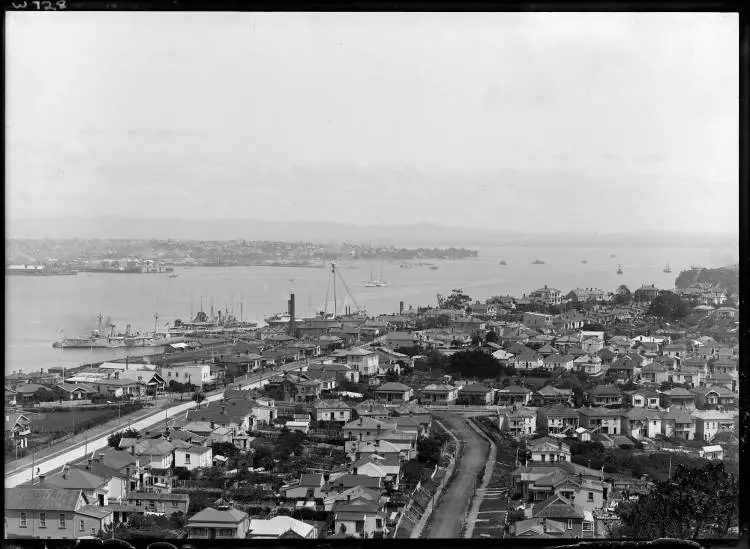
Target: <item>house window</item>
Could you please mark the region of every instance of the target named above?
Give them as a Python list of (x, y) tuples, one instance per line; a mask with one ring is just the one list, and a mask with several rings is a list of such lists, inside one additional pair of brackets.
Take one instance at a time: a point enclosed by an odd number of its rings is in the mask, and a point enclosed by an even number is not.
[(178, 506), (178, 502), (176, 501), (172, 501), (172, 506), (173, 508), (177, 508)]
[(141, 506), (141, 500), (137, 499), (135, 503), (136, 506)]
[(19, 525), (22, 529), (27, 527), (27, 513), (21, 511), (20, 516), (20, 521)]
[(41, 529), (46, 527), (46, 513), (42, 512), (39, 515), (39, 521)]
[(189, 464), (191, 463), (190, 458), (190, 454), (185, 454), (185, 464)]
[(61, 513), (59, 516), (59, 527), (62, 528), (66, 528), (65, 515), (66, 514)]
[(80, 531), (84, 531), (85, 529), (85, 524), (84, 520), (80, 520)]
[(593, 502), (594, 500), (594, 493), (592, 492), (588, 492), (588, 500), (589, 502)]
[(382, 519), (378, 518), (377, 518), (375, 522), (376, 522), (376, 528), (380, 529), (381, 527), (382, 529)]
[(582, 530), (585, 531), (589, 532), (593, 531), (593, 524), (590, 522), (583, 522), (582, 525)]
[(567, 524), (567, 528), (568, 530), (572, 530), (573, 528), (573, 523), (572, 519), (568, 519)]

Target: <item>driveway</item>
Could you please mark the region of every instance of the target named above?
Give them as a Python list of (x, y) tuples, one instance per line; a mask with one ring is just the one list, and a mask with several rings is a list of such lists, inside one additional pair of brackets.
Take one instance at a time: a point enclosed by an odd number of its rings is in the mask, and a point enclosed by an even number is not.
[(462, 522), (468, 511), (475, 491), (477, 474), (484, 469), (488, 449), (487, 444), (467, 423), (465, 418), (452, 414), (436, 414), (437, 419), (450, 430), (457, 438), (463, 442), (463, 453), (460, 460), (456, 465), (456, 474), (441, 497), (439, 505), (433, 512), (426, 537), (431, 538), (459, 538), (461, 534)]

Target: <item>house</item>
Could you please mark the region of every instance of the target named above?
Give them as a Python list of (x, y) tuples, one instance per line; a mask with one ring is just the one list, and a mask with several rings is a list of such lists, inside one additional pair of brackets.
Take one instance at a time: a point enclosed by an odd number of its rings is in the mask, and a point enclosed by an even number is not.
[(609, 366), (617, 357), (616, 353), (615, 353), (610, 349), (606, 347), (600, 349), (596, 354), (601, 360), (602, 366)]
[(529, 298), (532, 303), (538, 303), (548, 305), (560, 305), (562, 302), (562, 293), (560, 290), (553, 288), (549, 288), (545, 284), (545, 286), (530, 293)]
[(572, 389), (566, 388), (560, 388), (550, 385), (546, 385), (535, 392), (535, 400), (539, 401), (542, 406), (563, 405), (572, 405), (573, 401), (573, 394)]
[(497, 404), (501, 406), (509, 406), (518, 405), (525, 406), (530, 404), (533, 394), (533, 390), (517, 385), (510, 385), (502, 389), (498, 389), (496, 393), (497, 397)]
[(457, 401), (459, 404), (474, 405), (491, 405), (493, 402), (493, 390), (480, 384), (469, 384), (461, 387), (459, 391)]
[(725, 387), (718, 385), (712, 386), (703, 386), (692, 389), (696, 396), (696, 402), (697, 406), (704, 409), (730, 407), (736, 407), (737, 403), (737, 396), (730, 390)]
[(388, 421), (391, 415), (391, 409), (387, 407), (383, 404), (373, 400), (365, 400), (354, 407), (354, 412), (353, 416), (357, 418), (370, 418), (382, 421)]
[(621, 418), (622, 414), (621, 410), (602, 408), (581, 408), (577, 410), (579, 417), (579, 422), (580, 426), (590, 430), (592, 434), (599, 433), (611, 435), (621, 434), (622, 424)]
[(574, 360), (574, 369), (579, 372), (590, 376), (595, 377), (601, 374), (603, 370), (602, 360), (597, 355), (582, 355)]
[(616, 360), (609, 365), (608, 374), (615, 379), (626, 381), (636, 378), (636, 364), (627, 355)]
[(593, 516), (586, 516), (582, 508), (563, 496), (556, 494), (544, 501), (534, 504), (531, 513), (533, 519), (545, 519), (564, 524), (567, 532), (574, 537), (589, 537), (593, 538), (594, 525)]
[(721, 307), (714, 310), (712, 314), (716, 319), (727, 320), (733, 320), (737, 318), (738, 314), (738, 310), (732, 307)]
[(386, 440), (377, 440), (365, 443), (359, 446), (353, 457), (357, 460), (370, 455), (375, 454), (386, 457), (386, 458), (393, 457), (400, 459), (401, 453), (399, 447), (387, 441)]
[(580, 344), (581, 348), (588, 354), (593, 354), (597, 353), (603, 349), (604, 345), (604, 340), (597, 337), (587, 337), (582, 340)]
[(373, 351), (355, 347), (342, 351), (337, 351), (345, 356), (346, 363), (363, 376), (368, 377), (368, 376), (377, 375), (379, 363), (378, 354)]
[(576, 410), (566, 406), (556, 405), (555, 406), (541, 407), (537, 410), (539, 425), (546, 427), (548, 434), (569, 434), (579, 427), (579, 416)]
[(31, 421), (26, 415), (19, 413), (5, 413), (5, 439), (15, 441), (15, 445), (19, 448), (26, 448), (28, 445), (28, 440), (31, 433)]
[(168, 386), (172, 382), (183, 384), (189, 384), (198, 387), (205, 385), (209, 385), (215, 382), (215, 378), (211, 374), (211, 364), (190, 364), (176, 364), (161, 367), (161, 376)]
[(695, 424), (695, 420), (686, 409), (681, 409), (677, 407), (673, 407), (669, 410), (661, 413), (662, 434), (667, 437), (674, 438), (678, 438), (686, 440), (694, 440), (696, 431)]
[(430, 405), (438, 405), (442, 406), (455, 404), (458, 396), (458, 389), (449, 384), (430, 384), (423, 388), (421, 391), (422, 398)]
[(654, 362), (647, 365), (642, 368), (641, 377), (643, 381), (660, 384), (668, 381), (670, 372), (670, 370), (668, 366), (661, 362)]
[(387, 333), (385, 342), (386, 346), (392, 349), (405, 348), (416, 346), (418, 340), (416, 334), (412, 332), (400, 332), (396, 331)]
[(53, 390), (58, 397), (63, 400), (82, 400), (87, 399), (96, 394), (96, 392), (93, 387), (84, 384), (70, 383), (62, 383), (53, 387)]
[(699, 456), (705, 459), (710, 460), (724, 460), (724, 451), (721, 445), (710, 445), (702, 447), (699, 451)]
[(317, 473), (303, 473), (300, 478), (299, 483), (289, 486), (285, 489), (282, 488), (284, 497), (292, 499), (297, 498), (313, 499), (322, 497), (322, 489), (325, 483), (324, 475)]
[(40, 488), (21, 485), (11, 489), (5, 488), (5, 538), (16, 537), (46, 539), (65, 539), (74, 540), (83, 536), (95, 535), (109, 526), (112, 522), (112, 512), (101, 507), (97, 508), (91, 505), (82, 490), (64, 489), (50, 487)]
[(56, 396), (54, 390), (46, 386), (34, 383), (28, 382), (15, 387), (16, 395), (16, 400), (20, 403), (25, 403), (47, 401), (54, 400)]
[(350, 421), (352, 411), (349, 405), (339, 400), (317, 400), (312, 404), (313, 416), (317, 422), (323, 421), (340, 423), (344, 424)]
[(383, 535), (387, 533), (386, 526), (386, 516), (380, 509), (380, 505), (376, 502), (360, 498), (338, 503), (333, 507), (334, 523), (334, 531), (340, 534), (351, 535), (360, 538), (372, 538), (377, 534)]
[(451, 326), (454, 330), (459, 332), (474, 333), (478, 331), (486, 329), (486, 324), (485, 320), (471, 316), (460, 318), (454, 318), (451, 322)]
[(174, 447), (171, 442), (161, 439), (147, 439), (139, 440), (123, 438), (120, 442), (120, 449), (124, 449), (130, 451), (133, 455), (143, 457), (141, 465), (157, 469), (166, 469), (173, 466), (173, 457)]
[(315, 363), (310, 365), (306, 373), (312, 379), (324, 378), (333, 375), (338, 380), (346, 380), (354, 383), (358, 383), (360, 379), (360, 373), (347, 364), (325, 362), (327, 363)]
[(386, 382), (375, 390), (376, 395), (378, 400), (382, 402), (393, 403), (404, 403), (412, 400), (414, 393), (413, 389), (399, 382)]
[(530, 453), (532, 462), (545, 462), (570, 461), (571, 455), (570, 447), (560, 440), (556, 440), (549, 437), (543, 437), (538, 439), (532, 440), (527, 442), (526, 449)]
[(721, 356), (709, 364), (712, 373), (717, 374), (719, 373), (728, 375), (734, 379), (738, 379), (738, 371), (739, 365), (737, 359), (726, 356)]
[(359, 441), (369, 441), (376, 440), (380, 434), (395, 428), (395, 424), (383, 422), (367, 417), (359, 417), (361, 418), (348, 422), (342, 429), (345, 439)]
[(242, 539), (246, 538), (249, 528), (250, 521), (248, 516), (245, 512), (232, 508), (220, 508), (219, 510), (208, 507), (188, 518), (187, 522), (188, 538), (195, 539), (220, 539), (237, 538)]
[(644, 408), (655, 409), (659, 408), (659, 396), (657, 392), (645, 389), (639, 389), (630, 394), (630, 406), (638, 408)]
[(616, 386), (609, 384), (607, 385), (598, 385), (585, 393), (588, 402), (593, 406), (622, 405), (623, 401), (623, 394)]
[(680, 387), (674, 387), (674, 388), (661, 392), (663, 403), (662, 401), (662, 406), (666, 408), (680, 408), (690, 410), (695, 409), (696, 397), (695, 393)]
[(169, 515), (181, 513), (186, 515), (188, 513), (190, 496), (188, 494), (168, 493), (161, 493), (141, 491), (129, 491), (123, 499), (124, 504), (133, 506), (136, 511), (162, 514)]
[(635, 290), (633, 294), (636, 301), (650, 301), (656, 298), (661, 290), (653, 285), (644, 285), (639, 288)]
[(582, 427), (577, 427), (574, 432), (575, 438), (582, 442), (591, 442), (591, 435), (592, 435), (591, 431), (587, 429)]
[(536, 432), (536, 413), (532, 411), (524, 409), (515, 409), (500, 414), (498, 419), (499, 423), (498, 427), (500, 431), (508, 431), (513, 437), (519, 437), (528, 436)]
[(542, 356), (532, 352), (528, 352), (516, 356), (514, 363), (516, 369), (521, 369), (530, 370), (544, 367), (544, 361)]
[(375, 453), (371, 453), (363, 456), (357, 460), (351, 465), (350, 470), (351, 474), (356, 475), (362, 475), (381, 478), (385, 484), (385, 482), (391, 483), (394, 489), (398, 488), (401, 472), (399, 455), (387, 456)]
[(716, 410), (696, 410), (690, 413), (695, 418), (696, 432), (695, 439), (706, 441), (711, 441), (718, 433), (727, 431), (732, 432), (736, 432), (736, 415), (728, 412)]
[(305, 522), (293, 518), (289, 516), (278, 515), (270, 519), (251, 519), (249, 523), (249, 530), (246, 537), (250, 539), (313, 539), (317, 538), (317, 531), (315, 527)]
[(380, 375), (384, 375), (389, 372), (394, 372), (400, 375), (402, 366), (412, 366), (413, 362), (412, 358), (406, 355), (386, 347), (378, 347), (374, 349), (378, 357), (379, 362), (378, 365)]
[(174, 451), (174, 467), (183, 467), (189, 470), (193, 470), (199, 468), (211, 467), (213, 460), (213, 454), (211, 446), (192, 445), (186, 448), (176, 448)]
[(514, 537), (527, 538), (574, 538), (573, 534), (567, 530), (565, 523), (543, 518), (533, 518), (516, 521), (511, 528), (511, 534)]
[(552, 371), (553, 370), (564, 370), (569, 371), (573, 369), (574, 356), (568, 355), (561, 355), (556, 353), (548, 356), (543, 359), (543, 365), (544, 369)]
[[(76, 490), (82, 491), (88, 501), (103, 506), (108, 505), (110, 494), (113, 490), (113, 484), (119, 484), (118, 493), (123, 494), (125, 481), (120, 478), (115, 479), (97, 474), (80, 467), (65, 465), (59, 473), (50, 476), (44, 475), (39, 475), (39, 481), (32, 486), (36, 488)], [(31, 482), (25, 485), (31, 486)]]
[(705, 369), (702, 367), (698, 367), (682, 364), (678, 370), (671, 372), (669, 381), (676, 384), (686, 385), (691, 388), (700, 386), (704, 381), (706, 377)]
[(656, 410), (640, 407), (642, 408), (632, 408), (622, 414), (622, 433), (632, 437), (638, 440), (645, 438), (652, 438), (656, 435), (662, 433), (662, 425), (661, 414)]
[(522, 314), (522, 323), (529, 328), (552, 328), (553, 322), (553, 315), (538, 313), (528, 312)]
[(568, 300), (574, 302), (585, 302), (592, 301), (599, 302), (607, 300), (607, 293), (605, 290), (596, 288), (577, 288), (571, 291), (564, 297)]

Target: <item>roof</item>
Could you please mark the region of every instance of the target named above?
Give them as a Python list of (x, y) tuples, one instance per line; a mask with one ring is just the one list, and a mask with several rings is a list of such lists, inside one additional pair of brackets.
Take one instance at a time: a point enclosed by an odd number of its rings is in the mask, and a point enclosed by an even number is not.
[(301, 475), (300, 480), (299, 486), (322, 486), (324, 483), (323, 475), (318, 473), (306, 473)]
[(453, 386), (445, 384), (431, 384), (426, 386), (421, 390), (424, 392), (449, 392), (455, 390)]
[(288, 516), (279, 515), (271, 519), (251, 519), (249, 528), (250, 536), (273, 537), (278, 537), (290, 531), (301, 537), (306, 538), (315, 530), (314, 526)]
[(608, 385), (596, 385), (593, 389), (589, 391), (589, 394), (596, 395), (612, 395), (621, 396), (621, 391), (615, 386), (610, 384)]
[(348, 404), (342, 401), (338, 400), (325, 400), (321, 399), (314, 402), (313, 407), (320, 409), (333, 409), (350, 410), (351, 408)]
[(49, 488), (56, 487), (66, 489), (76, 489), (89, 490), (98, 488), (107, 483), (107, 479), (90, 471), (76, 467), (67, 469), (67, 478), (64, 478), (63, 474), (59, 474), (47, 477), (44, 481), (34, 486), (43, 486)]
[(397, 382), (387, 382), (376, 389), (376, 392), (403, 392), (411, 390), (411, 388), (404, 384)]
[(343, 429), (359, 429), (368, 430), (366, 429), (375, 430), (379, 429), (383, 431), (392, 429), (396, 426), (392, 423), (388, 423), (380, 421), (367, 417), (360, 417), (360, 418), (349, 422), (344, 425)]
[(50, 387), (33, 383), (26, 383), (16, 387), (16, 392), (23, 394), (32, 394), (37, 392), (38, 390), (51, 391)]
[(461, 387), (460, 391), (463, 393), (486, 394), (492, 390), (483, 385), (479, 384), (469, 384)]
[(74, 510), (80, 497), (82, 496), (81, 490), (72, 490), (52, 488), (34, 488), (21, 485), (12, 489), (6, 488), (5, 493), (5, 509), (21, 510), (48, 511), (61, 511)]
[(161, 493), (153, 492), (131, 491), (126, 494), (124, 499), (129, 500), (141, 499), (143, 500), (166, 501), (182, 501), (186, 502), (189, 501), (189, 494), (173, 493)]
[(566, 498), (558, 495), (555, 495), (542, 502), (535, 504), (532, 509), (532, 516), (535, 518), (580, 519), (584, 518), (582, 509)]
[(527, 393), (532, 393), (533, 391), (525, 387), (517, 385), (508, 385), (510, 386), (498, 390), (498, 393), (506, 394), (515, 393), (515, 394), (522, 393), (526, 394)]
[(77, 512), (84, 515), (100, 519), (109, 516), (112, 512), (112, 510), (105, 507), (98, 506), (94, 505), (86, 505), (80, 508), (79, 508)]
[(560, 405), (541, 408), (538, 409), (546, 416), (558, 416), (573, 417), (577, 417), (578, 410), (565, 406)]
[(232, 524), (241, 522), (241, 521), (249, 516), (247, 514), (237, 509), (218, 510), (210, 507), (208, 507), (188, 518), (188, 526), (195, 526), (195, 523), (228, 523)]

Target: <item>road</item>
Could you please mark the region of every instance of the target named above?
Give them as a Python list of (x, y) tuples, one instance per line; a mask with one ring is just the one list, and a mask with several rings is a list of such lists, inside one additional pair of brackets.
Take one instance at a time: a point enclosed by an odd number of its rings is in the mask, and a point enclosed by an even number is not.
[[(34, 466), (37, 470), (34, 474), (40, 473), (44, 474), (59, 468), (66, 464), (85, 457), (86, 453), (90, 454), (107, 446), (107, 438), (113, 433), (127, 428), (129, 424), (125, 423), (111, 427), (102, 426), (88, 431), (88, 441), (84, 437), (76, 443), (65, 441), (59, 445), (51, 447), (45, 457), (36, 456)], [(140, 431), (148, 428), (168, 418), (182, 413), (196, 406), (195, 401), (189, 401), (176, 404), (170, 407), (161, 409), (151, 409), (137, 420), (131, 416), (130, 427)], [(262, 386), (267, 379), (284, 371), (296, 369), (305, 366), (306, 362), (301, 361), (296, 363), (291, 363), (253, 375), (238, 384), (232, 383), (232, 387), (239, 385), (244, 389), (248, 389)], [(27, 464), (5, 472), (5, 488), (12, 488), (32, 479), (31, 459)], [(222, 399), (224, 388), (206, 394), (205, 402), (212, 402)]]
[(484, 470), (487, 453), (487, 442), (478, 435), (468, 424), (466, 418), (452, 414), (440, 414), (436, 416), (463, 444), (463, 453), (460, 460), (457, 464), (455, 476), (441, 497), (439, 505), (434, 509), (426, 537), (433, 538), (457, 538), (461, 536), (462, 522), (468, 511), (475, 490), (477, 474)]

